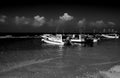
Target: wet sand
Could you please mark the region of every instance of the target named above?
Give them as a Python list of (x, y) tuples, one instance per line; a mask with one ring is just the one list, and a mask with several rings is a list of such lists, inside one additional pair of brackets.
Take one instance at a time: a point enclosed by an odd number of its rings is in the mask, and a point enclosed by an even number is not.
[(11, 68), (4, 69), (4, 70), (0, 72), (0, 78), (103, 78), (108, 76), (105, 76), (105, 71), (107, 72), (110, 68), (116, 65), (120, 64), (120, 63), (116, 62), (115, 64), (115, 62), (111, 63), (113, 62), (106, 64), (108, 63), (103, 64), (102, 62), (102, 64), (100, 63), (96, 65), (97, 64), (74, 64), (76, 63), (70, 64), (70, 62), (65, 62), (64, 64), (63, 59), (62, 61), (60, 57), (58, 58), (53, 58), (41, 60), (28, 61), (20, 63), (10, 67)]

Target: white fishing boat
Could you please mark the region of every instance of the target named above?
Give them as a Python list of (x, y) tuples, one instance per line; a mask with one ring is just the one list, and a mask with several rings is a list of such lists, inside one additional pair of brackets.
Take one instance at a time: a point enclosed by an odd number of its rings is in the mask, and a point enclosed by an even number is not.
[(77, 38), (75, 34), (73, 34), (71, 41), (70, 39), (71, 43), (80, 43), (85, 41), (83, 37), (82, 39), (82, 35), (77, 35)]
[(62, 39), (62, 35), (61, 34), (53, 35), (47, 34), (46, 36), (46, 34), (42, 36), (43, 39), (42, 40), (43, 42), (54, 45), (64, 45), (64, 43)]
[(106, 38), (113, 39), (118, 39), (119, 37), (119, 35), (117, 34), (102, 34), (101, 36)]
[[(99, 39), (95, 38), (92, 37), (92, 35), (78, 35), (78, 38), (74, 37), (76, 36), (74, 34), (73, 37), (71, 40), (72, 43), (81, 43), (85, 42), (85, 38), (84, 37), (86, 36), (88, 36), (88, 38), (92, 39), (94, 43), (95, 42), (98, 42)], [(81, 36), (85, 36), (83, 37)]]

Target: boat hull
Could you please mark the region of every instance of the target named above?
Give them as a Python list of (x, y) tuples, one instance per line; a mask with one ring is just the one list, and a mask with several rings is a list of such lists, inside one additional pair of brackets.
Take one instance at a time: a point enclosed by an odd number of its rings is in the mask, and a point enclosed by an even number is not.
[(84, 42), (84, 38), (83, 40), (81, 39), (71, 39), (71, 42), (78, 43)]
[(64, 45), (64, 42), (56, 42), (44, 39), (42, 39), (43, 42), (53, 45)]
[(113, 36), (102, 34), (103, 37), (111, 39), (118, 39), (120, 37), (115, 34), (114, 36)]

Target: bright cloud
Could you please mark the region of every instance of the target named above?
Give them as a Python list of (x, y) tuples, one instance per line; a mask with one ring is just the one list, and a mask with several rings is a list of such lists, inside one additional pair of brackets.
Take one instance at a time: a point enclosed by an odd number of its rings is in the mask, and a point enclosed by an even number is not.
[(78, 21), (78, 23), (77, 23), (79, 27), (86, 27), (86, 23), (87, 25), (86, 20), (84, 17), (83, 19)]
[(108, 22), (109, 25), (117, 25), (113, 22)]
[(41, 16), (41, 18), (38, 14), (37, 16), (34, 16), (33, 26), (42, 26), (46, 21), (45, 22), (45, 17)]
[(86, 19), (81, 19), (83, 20), (79, 20), (78, 23), (79, 25), (83, 25), (85, 23)]
[(64, 15), (60, 16), (59, 15), (59, 19), (54, 19), (56, 20), (52, 19), (46, 23), (50, 26), (63, 26), (67, 21), (67, 23), (73, 19), (74, 17), (69, 15), (68, 13), (64, 13)]
[(0, 22), (4, 23), (6, 20), (7, 16), (3, 15), (1, 16), (0, 17)]
[(16, 16), (15, 19), (15, 23), (18, 24), (29, 24), (30, 23), (30, 19), (23, 16), (22, 17)]
[(66, 22), (61, 20), (56, 20), (52, 19), (50, 20), (46, 23), (50, 26), (60, 26), (64, 24)]
[(23, 24), (27, 25), (30, 24), (28, 25), (38, 26), (42, 26), (45, 22), (45, 17), (41, 16), (43, 17), (41, 17), (37, 15), (36, 17), (35, 15), (33, 19), (24, 17), (23, 15), (22, 17), (16, 16), (15, 19), (15, 23), (18, 24)]
[(64, 13), (64, 15), (59, 17), (59, 19), (65, 21), (69, 21), (73, 19), (74, 17), (69, 15), (68, 13)]
[(104, 21), (102, 20), (96, 20), (98, 21), (93, 21), (89, 23), (91, 27), (92, 26), (99, 27), (104, 27), (106, 25)]
[(95, 24), (99, 25), (103, 25), (104, 24), (103, 20), (99, 20), (95, 22), (97, 23)]
[[(102, 20), (90, 21), (89, 21), (84, 18), (80, 20), (76, 21), (77, 20), (72, 20), (75, 18), (67, 13), (64, 13), (61, 17), (60, 15), (58, 19), (52, 19), (48, 21), (45, 20), (47, 19), (43, 16), (41, 16), (37, 15), (31, 18), (30, 18), (23, 16), (19, 17), (21, 16), (15, 16), (14, 21), (15, 24), (20, 25), (18, 24), (22, 25), (20, 24), (24, 25), (22, 24), (27, 25), (29, 25), (35, 27), (39, 27), (45, 25), (43, 24), (48, 24), (48, 26), (56, 26), (57, 27), (61, 26), (65, 26), (69, 25), (67, 26), (74, 24), (72, 25), (77, 25), (77, 26), (82, 28), (87, 27), (91, 27), (95, 28), (93, 27), (97, 28), (108, 27), (115, 25), (117, 25), (115, 23), (111, 21), (107, 22), (105, 22), (101, 19)], [(0, 22), (2, 23), (6, 22), (6, 18), (9, 19), (13, 19), (11, 18), (6, 17), (8, 16), (2, 15), (0, 17)], [(13, 23), (13, 20), (12, 21)]]
[(52, 19), (46, 23), (50, 26), (56, 26), (57, 24), (57, 20), (54, 20)]

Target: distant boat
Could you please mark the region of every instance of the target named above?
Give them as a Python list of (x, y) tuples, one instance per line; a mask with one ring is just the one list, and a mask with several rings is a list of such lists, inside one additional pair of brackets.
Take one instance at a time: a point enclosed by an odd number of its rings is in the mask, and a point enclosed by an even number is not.
[(12, 35), (7, 35), (5, 36), (0, 36), (0, 38), (12, 38)]
[(100, 36), (110, 39), (118, 39), (119, 37), (119, 35), (117, 34), (103, 34)]
[(62, 35), (60, 34), (54, 35), (46, 34), (42, 36), (43, 39), (42, 40), (43, 42), (54, 45), (64, 45), (64, 43), (62, 39)]
[(82, 39), (82, 35), (78, 34), (80, 35), (77, 35), (73, 34), (71, 41), (70, 39), (71, 43), (81, 43), (85, 41), (83, 37)]

